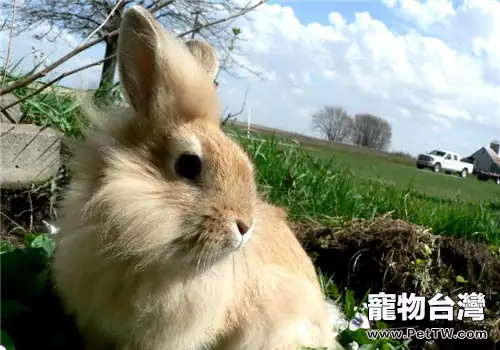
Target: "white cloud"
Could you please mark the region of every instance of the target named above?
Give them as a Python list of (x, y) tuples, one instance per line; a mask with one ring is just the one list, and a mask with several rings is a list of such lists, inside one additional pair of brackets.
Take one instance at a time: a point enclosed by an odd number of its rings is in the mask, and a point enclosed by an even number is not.
[(411, 0), (382, 0), (389, 8), (398, 8), (401, 14), (407, 19), (414, 21), (422, 28), (429, 28), (427, 27), (442, 25), (443, 21), (454, 14), (454, 10), (451, 1), (430, 1), (422, 2)]
[[(239, 110), (247, 83), (250, 87), (246, 106), (252, 110), (252, 122), (293, 131), (311, 134), (309, 114), (326, 104), (342, 106), (350, 113), (367, 112), (386, 118), (393, 124), (393, 148), (414, 153), (436, 147), (450, 148), (465, 154), (475, 151), (470, 145), (486, 144), (500, 135), (500, 29), (500, 1), (484, 0), (466, 1), (458, 7), (447, 1), (384, 0), (393, 15), (385, 23), (372, 17), (368, 12), (356, 13), (352, 21), (346, 20), (345, 14), (334, 12), (317, 19), (327, 23), (301, 23), (290, 6), (274, 4), (264, 5), (249, 15), (252, 21), (238, 19), (232, 24), (242, 29), (241, 40), (237, 43), (238, 62), (255, 71), (262, 73), (266, 79), (260, 79), (243, 69), (239, 73), (244, 79), (236, 80), (225, 74), (221, 74), (220, 94), (225, 105), (232, 110)], [(64, 69), (102, 58), (102, 46), (79, 57)], [(31, 39), (25, 35), (24, 40), (17, 40), (14, 47), (18, 55), (26, 53), (26, 47), (31, 47)], [(99, 68), (80, 75), (89, 84), (98, 81)], [(52, 59), (68, 51), (68, 43), (60, 43)], [(83, 84), (80, 78), (75, 77), (64, 81), (78, 85)], [(6, 39), (0, 34), (3, 45)], [(239, 118), (246, 119), (246, 112)], [(48, 51), (49, 44), (43, 43)]]

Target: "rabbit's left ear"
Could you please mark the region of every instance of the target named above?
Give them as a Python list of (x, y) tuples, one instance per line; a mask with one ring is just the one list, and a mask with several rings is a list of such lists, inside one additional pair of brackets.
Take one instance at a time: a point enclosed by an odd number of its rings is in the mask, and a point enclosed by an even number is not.
[(212, 46), (206, 42), (200, 40), (192, 39), (185, 43), (190, 51), (197, 59), (201, 64), (205, 71), (209, 74), (212, 79), (214, 79), (217, 73), (219, 66), (218, 58)]
[[(155, 18), (145, 8), (135, 5), (123, 15), (118, 42), (118, 62), (120, 78), (132, 107), (143, 117), (148, 118), (155, 117), (156, 121), (178, 124), (195, 119), (203, 119), (218, 123), (220, 119), (219, 103), (213, 84), (212, 78), (207, 75), (204, 68), (187, 48), (184, 42), (163, 29)], [(204, 53), (204, 57), (210, 53), (209, 49), (205, 47), (200, 52)]]
[(118, 42), (118, 67), (121, 81), (131, 106), (138, 112), (147, 114), (155, 92), (155, 81), (158, 77), (157, 70), (157, 63), (160, 49), (161, 29), (149, 13), (143, 8), (138, 6), (134, 6), (124, 14), (121, 24)]

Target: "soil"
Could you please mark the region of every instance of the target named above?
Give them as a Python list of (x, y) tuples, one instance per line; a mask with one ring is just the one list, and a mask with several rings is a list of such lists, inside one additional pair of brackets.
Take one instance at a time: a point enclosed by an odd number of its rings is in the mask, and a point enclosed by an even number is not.
[[(436, 236), (421, 227), (387, 217), (381, 217), (370, 221), (355, 220), (350, 222), (341, 228), (330, 228), (309, 223), (298, 223), (292, 224), (297, 236), (318, 267), (327, 277), (331, 277), (339, 287), (346, 287), (351, 290), (361, 299), (370, 288), (370, 293), (382, 292), (399, 294), (403, 292), (412, 293), (429, 298), (439, 291), (457, 301), (457, 294), (467, 292), (484, 293), (486, 301), (485, 321), (403, 321), (399, 318), (393, 322), (387, 322), (390, 327), (414, 327), (418, 329), (449, 327), (462, 330), (485, 329), (489, 334), (489, 340), (437, 340), (436, 344), (440, 350), (450, 349), (500, 349), (500, 259), (499, 252), (484, 244), (451, 237)], [(424, 344), (415, 339), (412, 344)]]
[(0, 233), (2, 238), (12, 242), (17, 246), (22, 245), (24, 241), (24, 236), (29, 233), (46, 233), (48, 229), (43, 221), (51, 222), (55, 222), (57, 218), (57, 204), (69, 182), (70, 178), (69, 171), (67, 167), (63, 165), (53, 179), (37, 186), (33, 185), (30, 189), (6, 188), (0, 188)]
[(1, 210), (0, 225), (1, 231), (0, 231), (2, 239), (11, 241), (14, 245), (19, 246), (23, 245), (25, 235), (29, 233), (39, 233), (48, 232), (42, 220), (50, 220), (50, 197), (46, 194), (37, 194), (32, 191), (21, 189), (6, 189), (2, 188), (0, 194)]

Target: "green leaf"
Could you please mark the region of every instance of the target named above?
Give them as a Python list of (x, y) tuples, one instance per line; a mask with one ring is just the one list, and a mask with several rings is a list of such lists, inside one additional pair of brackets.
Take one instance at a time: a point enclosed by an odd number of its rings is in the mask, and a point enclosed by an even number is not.
[(31, 242), (30, 246), (33, 248), (41, 248), (46, 252), (48, 257), (51, 257), (55, 248), (55, 242), (45, 234), (42, 234), (38, 236)]
[(16, 248), (12, 242), (5, 240), (1, 240), (0, 245), (0, 254), (3, 253), (9, 252), (15, 249)]
[(1, 330), (0, 337), (1, 337), (0, 340), (1, 345), (7, 350), (15, 350), (15, 347), (13, 342), (8, 333), (3, 330)]
[(23, 304), (17, 301), (13, 300), (2, 300), (1, 303), (1, 319), (3, 324), (8, 318), (15, 317), (25, 312), (29, 312), (32, 309)]
[(385, 342), (384, 342), (381, 347), (381, 350), (392, 350), (393, 348), (389, 343)]
[(330, 291), (333, 298), (335, 299), (339, 298), (340, 294), (340, 293), (336, 284), (332, 281), (331, 283), (330, 281)]
[[(357, 312), (361, 312), (363, 305), (367, 300), (370, 293), (370, 289), (368, 289), (363, 297), (359, 302), (358, 307), (356, 309)], [(365, 310), (364, 310), (365, 312), (367, 311)]]
[(347, 329), (346, 329), (339, 333), (339, 338), (342, 345), (346, 346), (351, 343), (354, 342), (358, 343), (359, 345), (366, 344), (376, 344), (376, 341), (369, 338), (368, 337), (366, 333), (366, 330), (362, 329), (358, 329), (354, 331)]
[(47, 284), (49, 275), (48, 266), (48, 259), (44, 250), (40, 248), (26, 248), (19, 249), (6, 253), (0, 254), (0, 270), (2, 278), (2, 298), (15, 298), (17, 299), (39, 293)]
[(364, 344), (359, 347), (360, 350), (377, 350), (378, 348), (377, 344), (373, 343), (375, 344)]
[(238, 35), (241, 33), (241, 29), (237, 27), (233, 27), (232, 29), (233, 35), (237, 36)]
[(28, 234), (24, 237), (25, 245), (28, 247), (30, 247), (32, 243), (37, 237), (38, 235), (31, 233), (29, 234)]
[(423, 245), (424, 249), (424, 252), (427, 257), (431, 256), (432, 252), (432, 249), (426, 244)]
[(348, 320), (350, 320), (354, 317), (355, 313), (355, 299), (351, 290), (347, 289), (346, 288), (345, 303), (345, 312)]
[(466, 283), (468, 282), (463, 276), (459, 275), (456, 276), (456, 281), (459, 283)]
[(387, 329), (388, 327), (386, 323), (382, 321), (376, 321), (376, 328), (379, 329)]

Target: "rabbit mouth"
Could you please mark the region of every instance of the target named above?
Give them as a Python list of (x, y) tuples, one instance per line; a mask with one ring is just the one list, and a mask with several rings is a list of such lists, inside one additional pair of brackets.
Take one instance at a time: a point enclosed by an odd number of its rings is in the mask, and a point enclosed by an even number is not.
[(253, 223), (248, 227), (245, 227), (243, 230), (236, 221), (231, 224), (231, 230), (233, 233), (235, 245), (234, 243), (234, 249), (236, 250), (244, 248), (249, 241), (253, 233), (254, 226)]
[(188, 242), (184, 242), (186, 249), (184, 255), (191, 263), (195, 262), (200, 268), (206, 268), (213, 265), (219, 261), (230, 256), (233, 253), (244, 249), (248, 244), (254, 230), (253, 225), (250, 225), (243, 234), (235, 221), (217, 230), (199, 230), (196, 236), (191, 236)]

